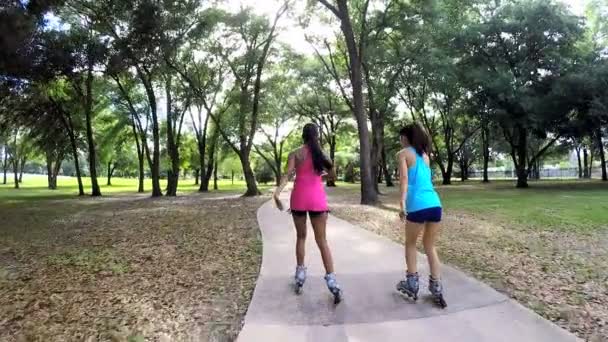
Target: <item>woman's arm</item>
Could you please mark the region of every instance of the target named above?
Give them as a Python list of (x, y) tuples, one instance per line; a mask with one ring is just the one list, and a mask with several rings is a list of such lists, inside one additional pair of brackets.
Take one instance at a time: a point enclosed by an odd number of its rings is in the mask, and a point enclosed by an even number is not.
[(280, 182), (273, 194), (273, 198), (279, 210), (283, 210), (283, 205), (279, 198), (280, 194), (288, 182), (293, 176), (295, 173), (295, 153), (293, 152), (289, 154), (287, 163), (286, 170), (281, 178)]
[(407, 211), (406, 204), (406, 200), (408, 188), (408, 168), (406, 155), (406, 151), (401, 151), (398, 155), (399, 174), (400, 184), (400, 215), (403, 219), (405, 215), (406, 209)]

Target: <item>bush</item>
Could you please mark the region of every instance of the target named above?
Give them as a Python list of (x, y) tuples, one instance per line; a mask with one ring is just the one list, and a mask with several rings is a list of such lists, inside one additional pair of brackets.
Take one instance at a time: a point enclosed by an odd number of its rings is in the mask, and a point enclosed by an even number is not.
[(257, 181), (263, 184), (266, 184), (273, 181), (275, 176), (274, 173), (270, 167), (265, 163), (262, 163), (256, 167), (255, 174)]

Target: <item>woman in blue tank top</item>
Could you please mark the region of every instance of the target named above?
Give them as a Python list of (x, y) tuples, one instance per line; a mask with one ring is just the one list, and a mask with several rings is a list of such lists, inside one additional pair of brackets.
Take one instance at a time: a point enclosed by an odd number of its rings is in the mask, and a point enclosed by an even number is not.
[(442, 307), (448, 306), (443, 297), (442, 286), (440, 280), (440, 264), (435, 245), (439, 232), (442, 215), (442, 208), (440, 199), (433, 185), (429, 159), (430, 151), (430, 138), (424, 129), (417, 124), (409, 124), (400, 131), (400, 140), (403, 148), (398, 154), (401, 195), (400, 205), (401, 205), (400, 217), (406, 224), (406, 279), (401, 281), (397, 285), (397, 291), (417, 300), (419, 288), (419, 279), (416, 262), (417, 252), (416, 246), (419, 235), (423, 232), (423, 243), (430, 267), (429, 290), (437, 304)]

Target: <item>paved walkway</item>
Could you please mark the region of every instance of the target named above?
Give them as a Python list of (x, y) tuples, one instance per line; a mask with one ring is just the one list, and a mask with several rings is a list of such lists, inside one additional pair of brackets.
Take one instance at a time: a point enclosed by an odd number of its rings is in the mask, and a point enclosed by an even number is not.
[(577, 340), (574, 336), (485, 285), (452, 268), (444, 266), (442, 274), (448, 306), (445, 310), (435, 308), (429, 300), (426, 285), (428, 270), (424, 257), (419, 257), (419, 268), (421, 275), (421, 297), (416, 304), (404, 299), (393, 291), (396, 282), (404, 275), (404, 251), (402, 246), (331, 216), (328, 223), (328, 239), (333, 252), (338, 279), (344, 291), (344, 302), (335, 306), (322, 278), (324, 274), (320, 257), (310, 227), (307, 245), (308, 278), (302, 295), (294, 295), (292, 283), (295, 261), (294, 251), (295, 235), (290, 215), (279, 212), (269, 201), (258, 210), (258, 219), (263, 238), (263, 262), (255, 291), (238, 342), (298, 341), (322, 342), (363, 341), (400, 342), (408, 340), (417, 342), (430, 341), (515, 341), (556, 342)]

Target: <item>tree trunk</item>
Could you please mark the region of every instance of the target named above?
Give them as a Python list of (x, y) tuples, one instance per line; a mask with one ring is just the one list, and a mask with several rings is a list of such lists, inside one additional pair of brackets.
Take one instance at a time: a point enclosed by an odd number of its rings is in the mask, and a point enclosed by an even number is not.
[(448, 158), (447, 162), (447, 166), (443, 167), (441, 167), (442, 177), (442, 184), (445, 185), (452, 185), (451, 181), (453, 170), (453, 164), (454, 160), (453, 159), (453, 155), (450, 153), (448, 153), (447, 158)]
[(194, 177), (195, 179), (195, 185), (199, 185), (200, 181), (200, 169), (195, 169), (195, 175), (194, 173), (195, 177)]
[(353, 97), (353, 113), (357, 122), (360, 148), (361, 195), (361, 204), (368, 205), (377, 203), (378, 199), (378, 195), (375, 184), (375, 178), (372, 173), (372, 169), (371, 150), (369, 140), (369, 134), (363, 99), (363, 87), (361, 59), (359, 55), (348, 8), (348, 4), (346, 0), (337, 0), (339, 16), (341, 22), (341, 29), (343, 33), (347, 47), (351, 72), (350, 74)]
[[(47, 150), (46, 152), (46, 156), (47, 176), (47, 180), (48, 188), (51, 189), (55, 189), (55, 187), (53, 187), (52, 176), (52, 156), (51, 152)], [(6, 179), (6, 175), (5, 173), (5, 177)]]
[(78, 149), (75, 135), (70, 114), (66, 114), (68, 119), (66, 121), (64, 117), (64, 121), (67, 125), (67, 132), (70, 139), (70, 143), (72, 152), (72, 157), (74, 160), (74, 164), (77, 180), (78, 186), (79, 196), (85, 196), (84, 190), (79, 163)]
[[(334, 132), (332, 132), (329, 141), (329, 149), (330, 159), (335, 169), (335, 163), (336, 144), (336, 140)], [(326, 186), (329, 187), (336, 187), (336, 182), (335, 178), (328, 177), (326, 182)], [(337, 170), (335, 170), (335, 171), (337, 175)]]
[(57, 187), (57, 179), (60, 168), (61, 168), (61, 164), (63, 160), (63, 156), (64, 157), (62, 153), (60, 153), (56, 159), (54, 167), (52, 171), (53, 173), (53, 179), (54, 189), (58, 188)]
[[(160, 134), (157, 110), (156, 96), (155, 95), (153, 86), (150, 79), (144, 74), (144, 70), (140, 66), (136, 65), (136, 68), (141, 81), (144, 85), (149, 103), (150, 113), (152, 121), (153, 148), (152, 155), (151, 173), (152, 183), (152, 197), (159, 197), (163, 195), (160, 184)], [(146, 148), (146, 151), (149, 155), (149, 150)], [(146, 146), (142, 140), (142, 145)]]
[(575, 150), (577, 155), (578, 167), (578, 178), (581, 179), (583, 178), (583, 169), (581, 157), (581, 150), (580, 146), (575, 146)]
[(14, 182), (14, 187), (15, 189), (19, 189), (19, 160), (15, 155), (12, 159), (13, 168)]
[(23, 175), (25, 166), (27, 160), (26, 157), (22, 157), (20, 163), (20, 170), (18, 183), (22, 183), (23, 179)]
[(144, 179), (145, 175), (144, 170), (144, 152), (145, 154), (143, 143), (144, 145), (144, 141), (140, 142), (138, 130), (135, 123), (136, 119), (135, 117), (136, 113), (132, 113), (131, 121), (132, 131), (136, 144), (138, 159), (138, 193), (144, 193)]
[(381, 135), (381, 124), (378, 112), (374, 109), (370, 107), (370, 118), (372, 129), (371, 133), (372, 135), (372, 143), (370, 155), (371, 165), (371, 173), (374, 180), (374, 188), (377, 193), (379, 193), (379, 183), (382, 183), (381, 160), (381, 154), (383, 142)]
[(88, 147), (89, 167), (92, 189), (92, 196), (101, 196), (100, 188), (98, 183), (96, 167), (96, 153), (92, 125), (93, 99), (92, 89), (93, 77), (93, 65), (92, 61), (89, 61), (87, 76), (85, 83), (85, 108), (86, 130), (86, 135)]
[(235, 176), (234, 170), (231, 170), (231, 184), (234, 185), (234, 174)]
[(489, 143), (489, 130), (488, 125), (489, 124), (485, 123), (483, 128), (482, 129), (482, 133), (483, 167), (483, 183), (489, 183), (488, 170), (490, 156)]
[(8, 161), (8, 155), (7, 148), (8, 147), (4, 146), (3, 153), (3, 184), (6, 185), (7, 183), (7, 179)]
[(111, 161), (109, 161), (107, 167), (107, 186), (111, 186), (111, 169), (112, 171), (111, 165)]
[(261, 194), (257, 186), (254, 173), (251, 166), (248, 153), (246, 151), (242, 151), (239, 155), (239, 159), (240, 159), (247, 188), (247, 190), (244, 195), (245, 197), (256, 196)]
[(588, 178), (590, 177), (589, 173), (589, 169), (588, 162), (589, 162), (588, 157), (588, 151), (586, 147), (584, 147), (583, 150), (584, 161), (583, 166), (583, 178), (587, 179)]
[(519, 161), (515, 160), (517, 175), (517, 188), (528, 188), (528, 170), (526, 166), (527, 158), (527, 132), (522, 126), (518, 130), (518, 134), (517, 157), (516, 157)]
[(602, 139), (602, 134), (601, 127), (597, 129), (596, 137), (597, 135), (597, 141), (601, 164), (602, 181), (608, 181), (608, 176), (607, 171), (606, 160), (603, 142)]
[(386, 154), (386, 148), (387, 147), (383, 146), (382, 155), (382, 167), (386, 184), (387, 187), (393, 187), (394, 185), (392, 178), (392, 176), (388, 168), (388, 164)]
[(214, 164), (215, 165), (214, 168), (213, 174), (214, 180), (214, 184), (213, 188), (214, 190), (218, 190), (218, 177), (217, 172), (218, 168), (218, 164), (217, 159)]
[[(594, 156), (595, 156), (593, 152), (593, 147), (591, 146), (589, 155), (590, 159), (589, 164), (588, 178), (591, 179), (592, 179), (593, 175), (592, 176), (593, 168)], [(592, 143), (591, 145), (593, 145)]]
[(219, 129), (216, 128), (211, 138), (211, 144), (209, 147), (209, 155), (207, 165), (207, 169), (202, 169), (201, 179), (201, 183), (199, 188), (199, 192), (209, 192), (209, 185), (213, 172), (214, 166), (214, 162), (213, 162), (216, 158), (215, 153), (216, 155), (217, 144), (219, 137)]
[(168, 173), (167, 188), (166, 196), (176, 196), (179, 179), (179, 149), (176, 140), (177, 131), (176, 133), (174, 123), (176, 120), (174, 117), (175, 113), (173, 111), (172, 105), (171, 82), (170, 76), (166, 84), (166, 112), (167, 120), (166, 118), (167, 126), (167, 151), (171, 161), (171, 168)]

